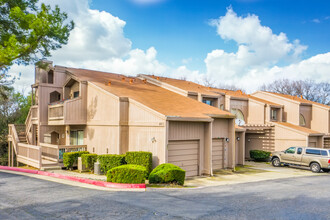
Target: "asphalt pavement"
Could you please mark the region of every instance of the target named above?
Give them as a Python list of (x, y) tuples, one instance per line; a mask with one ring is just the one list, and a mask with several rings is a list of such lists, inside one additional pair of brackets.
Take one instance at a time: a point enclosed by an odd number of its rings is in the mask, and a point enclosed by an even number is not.
[(330, 175), (300, 177), (236, 184), (200, 188), (182, 189), (149, 189), (145, 192), (120, 192), (102, 191), (63, 184), (11, 173), (0, 172), (0, 219), (111, 219), (330, 219), (329, 209), (330, 205)]

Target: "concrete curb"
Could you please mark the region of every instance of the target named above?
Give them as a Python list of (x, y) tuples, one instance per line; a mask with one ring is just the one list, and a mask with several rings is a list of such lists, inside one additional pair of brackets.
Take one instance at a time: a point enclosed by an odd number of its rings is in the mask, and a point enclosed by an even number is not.
[(78, 182), (83, 183), (104, 187), (110, 188), (125, 189), (145, 189), (147, 185), (143, 184), (128, 184), (114, 183), (101, 181), (88, 179), (70, 176), (54, 173), (44, 172), (46, 171), (31, 170), (20, 168), (4, 166), (0, 166), (0, 170), (5, 170), (19, 172), (28, 173), (33, 174), (47, 176), (62, 179)]

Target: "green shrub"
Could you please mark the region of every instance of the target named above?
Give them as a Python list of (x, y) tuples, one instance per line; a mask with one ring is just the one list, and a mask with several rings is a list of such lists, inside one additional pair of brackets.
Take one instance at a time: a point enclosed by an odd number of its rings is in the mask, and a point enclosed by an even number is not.
[(255, 160), (256, 161), (267, 161), (270, 157), (271, 152), (264, 151), (260, 150), (250, 150), (250, 158)]
[(125, 164), (125, 155), (118, 155), (110, 154), (106, 154), (104, 155), (100, 155), (98, 156), (98, 160), (100, 164), (100, 168), (103, 173), (107, 173), (108, 170), (112, 170), (111, 169)]
[(72, 168), (75, 163), (77, 163), (78, 157), (79, 157), (84, 154), (89, 154), (89, 152), (87, 151), (80, 151), (76, 152), (68, 152), (63, 154), (63, 165), (67, 168)]
[(94, 164), (97, 160), (97, 156), (99, 155), (96, 154), (85, 154), (81, 155), (81, 157), (83, 166), (84, 164), (86, 168), (89, 169), (93, 170), (94, 168)]
[(145, 183), (148, 174), (146, 168), (143, 166), (131, 164), (126, 164), (128, 165), (124, 165), (113, 168), (107, 172), (107, 180), (108, 182), (119, 183), (129, 183), (134, 184)]
[(177, 166), (172, 164), (166, 163), (158, 166), (150, 173), (149, 178), (149, 182), (152, 183), (172, 183), (182, 185), (184, 184), (185, 176), (186, 171)]
[(126, 163), (129, 164), (134, 164), (143, 166), (147, 169), (148, 175), (152, 170), (152, 153), (150, 152), (139, 151), (137, 152), (127, 152), (125, 158)]

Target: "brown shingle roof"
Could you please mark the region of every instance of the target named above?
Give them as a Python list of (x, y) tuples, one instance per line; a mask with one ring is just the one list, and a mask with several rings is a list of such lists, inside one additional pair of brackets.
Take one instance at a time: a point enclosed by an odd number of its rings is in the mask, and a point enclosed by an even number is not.
[(307, 100), (300, 97), (294, 96), (289, 95), (285, 94), (270, 92), (264, 91), (267, 93), (273, 94), (276, 95), (292, 100), (297, 101), (301, 103), (309, 104), (313, 104), (324, 107), (330, 109), (330, 106), (328, 105), (326, 105), (319, 103)]
[(219, 117), (235, 117), (231, 113), (219, 109), (175, 93), (137, 78), (129, 77), (123, 75), (103, 72), (81, 69), (67, 68), (68, 71), (83, 81), (88, 81), (109, 92), (119, 97), (127, 97), (133, 99), (150, 108), (166, 116), (171, 116), (189, 118), (211, 118), (207, 115), (213, 115)]
[(303, 127), (296, 125), (286, 122), (274, 122), (272, 123), (277, 124), (290, 128), (306, 133), (311, 134), (321, 134), (321, 133), (310, 129), (305, 127)]
[(218, 96), (218, 94), (211, 91), (211, 88), (189, 81), (176, 79), (164, 77), (150, 75), (146, 75), (146, 76), (151, 77), (162, 82), (167, 83), (171, 85), (189, 92), (194, 92), (212, 96)]

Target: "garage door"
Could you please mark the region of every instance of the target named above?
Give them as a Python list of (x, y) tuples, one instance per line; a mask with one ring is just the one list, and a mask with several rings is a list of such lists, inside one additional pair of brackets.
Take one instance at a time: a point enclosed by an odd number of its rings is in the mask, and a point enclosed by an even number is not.
[(186, 171), (186, 176), (197, 176), (199, 173), (198, 167), (199, 163), (199, 141), (169, 141), (168, 148), (168, 163), (170, 163), (174, 164), (178, 166)]
[(224, 139), (213, 139), (212, 152), (212, 164), (213, 170), (222, 169), (222, 168), (227, 167), (226, 152), (224, 146)]

